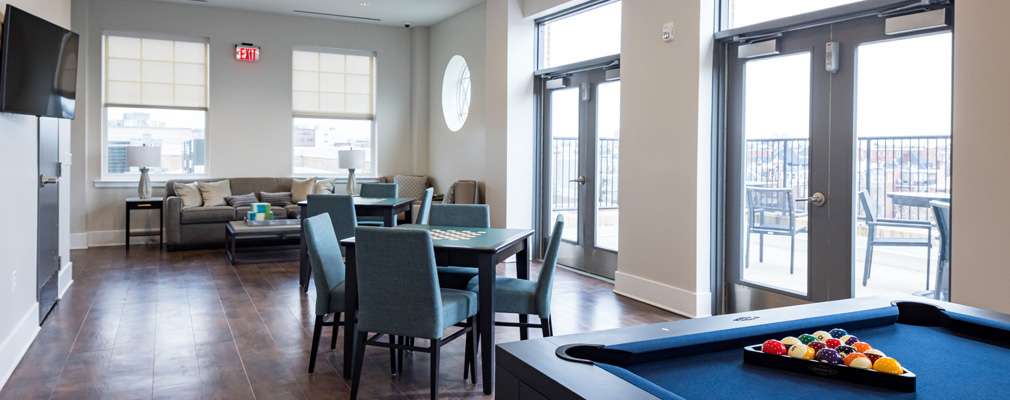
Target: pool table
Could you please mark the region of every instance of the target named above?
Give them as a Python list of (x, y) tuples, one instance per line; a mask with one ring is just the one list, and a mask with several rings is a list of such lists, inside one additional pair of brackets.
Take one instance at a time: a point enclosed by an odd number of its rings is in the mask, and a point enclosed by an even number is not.
[[(851, 399), (879, 398), (898, 399), (925, 398), (997, 398), (1010, 396), (1010, 315), (907, 295), (890, 295), (819, 303), (508, 343), (496, 347), (496, 399), (691, 399), (744, 398)], [(916, 374), (915, 392), (905, 392), (743, 363), (744, 347), (780, 338), (840, 327), (898, 360), (905, 369)]]

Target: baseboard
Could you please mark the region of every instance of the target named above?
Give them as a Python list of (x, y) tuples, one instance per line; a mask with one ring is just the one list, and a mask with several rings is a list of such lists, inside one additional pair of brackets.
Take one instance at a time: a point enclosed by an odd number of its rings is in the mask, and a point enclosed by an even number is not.
[(73, 282), (73, 262), (67, 262), (61, 269), (59, 273), (59, 291), (58, 298), (62, 299), (67, 290), (69, 289)]
[[(87, 246), (90, 247), (115, 246), (121, 246), (125, 244), (125, 232), (121, 230), (114, 230), (110, 231), (92, 231), (87, 233)], [(158, 236), (136, 236), (131, 238), (133, 244), (143, 244), (152, 239), (157, 240)], [(133, 233), (140, 233), (146, 231), (138, 230), (134, 230)]]
[(70, 247), (72, 250), (81, 249), (88, 249), (88, 233), (70, 233)]
[(11, 334), (0, 343), (0, 371), (4, 371), (0, 377), (0, 389), (2, 389), (29, 348), (40, 331), (40, 327), (37, 322), (39, 313), (39, 304), (36, 302), (21, 319)]
[(618, 271), (615, 275), (615, 286), (614, 293), (669, 311), (691, 318), (711, 316), (712, 293), (708, 292), (693, 292)]

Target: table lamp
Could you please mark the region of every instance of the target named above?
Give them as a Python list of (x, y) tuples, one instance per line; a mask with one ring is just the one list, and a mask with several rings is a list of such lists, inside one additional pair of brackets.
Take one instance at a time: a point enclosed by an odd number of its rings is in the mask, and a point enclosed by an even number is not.
[(347, 169), (349, 173), (347, 181), (347, 194), (352, 196), (356, 194), (355, 169), (363, 168), (365, 165), (365, 151), (352, 149), (348, 150), (338, 150), (338, 167), (342, 169)]
[(141, 199), (150, 199), (152, 194), (152, 187), (148, 172), (150, 167), (161, 167), (161, 147), (149, 146), (128, 146), (126, 157), (127, 166), (132, 167), (140, 167), (141, 175), (140, 181), (138, 187), (138, 194)]

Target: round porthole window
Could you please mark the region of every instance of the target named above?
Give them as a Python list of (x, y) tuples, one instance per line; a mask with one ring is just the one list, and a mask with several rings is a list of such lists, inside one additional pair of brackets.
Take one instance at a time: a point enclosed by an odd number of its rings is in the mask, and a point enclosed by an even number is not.
[(450, 59), (445, 71), (443, 79), (442, 92), (442, 97), (443, 115), (449, 129), (454, 132), (458, 131), (463, 125), (467, 118), (470, 105), (471, 86), (470, 81), (470, 73), (466, 62), (462, 56), (456, 55)]

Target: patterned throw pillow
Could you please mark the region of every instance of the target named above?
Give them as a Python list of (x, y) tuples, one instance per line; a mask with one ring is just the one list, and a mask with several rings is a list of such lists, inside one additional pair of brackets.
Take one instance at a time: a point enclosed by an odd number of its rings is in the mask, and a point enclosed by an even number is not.
[(305, 179), (293, 179), (291, 186), (291, 201), (295, 203), (307, 200), (307, 195), (313, 193), (313, 192), (317, 178), (309, 178)]
[(291, 204), (292, 193), (288, 192), (260, 192), (260, 198), (262, 202), (270, 203), (273, 206), (283, 207), (287, 205)]
[(196, 182), (188, 183), (174, 182), (174, 189), (175, 195), (179, 197), (182, 201), (182, 208), (199, 207), (203, 205), (203, 199)]
[(225, 180), (214, 182), (198, 182), (197, 184), (203, 199), (203, 206), (205, 207), (227, 205), (226, 198), (232, 195), (230, 188), (230, 180), (225, 179)]
[(335, 179), (317, 179), (312, 194), (333, 194), (335, 186)]
[(394, 181), (398, 186), (398, 192), (397, 196), (403, 198), (413, 198), (419, 201), (423, 200), (425, 194), (425, 190), (429, 187), (427, 176), (412, 176), (396, 175), (394, 177)]
[(249, 193), (244, 195), (236, 195), (227, 197), (226, 200), (229, 206), (236, 207), (250, 206), (252, 203), (259, 202), (254, 193)]

